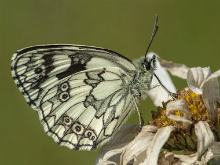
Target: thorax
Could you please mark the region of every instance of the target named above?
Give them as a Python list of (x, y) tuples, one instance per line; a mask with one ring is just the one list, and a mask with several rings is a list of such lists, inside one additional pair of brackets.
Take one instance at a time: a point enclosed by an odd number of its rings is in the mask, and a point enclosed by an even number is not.
[(137, 59), (132, 61), (136, 68), (136, 70), (130, 76), (132, 77), (129, 82), (129, 83), (125, 85), (128, 87), (132, 95), (134, 95), (142, 99), (145, 99), (147, 94), (147, 91), (151, 89), (151, 85), (153, 73), (154, 71), (153, 69), (147, 70), (146, 69), (143, 65), (144, 59), (144, 57), (139, 58), (141, 59)]

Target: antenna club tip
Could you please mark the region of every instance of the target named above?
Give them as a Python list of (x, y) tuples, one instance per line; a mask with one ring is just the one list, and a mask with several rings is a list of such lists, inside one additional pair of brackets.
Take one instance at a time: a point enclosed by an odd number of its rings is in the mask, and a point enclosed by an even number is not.
[(156, 23), (158, 19), (158, 15), (156, 14), (155, 13), (156, 17)]

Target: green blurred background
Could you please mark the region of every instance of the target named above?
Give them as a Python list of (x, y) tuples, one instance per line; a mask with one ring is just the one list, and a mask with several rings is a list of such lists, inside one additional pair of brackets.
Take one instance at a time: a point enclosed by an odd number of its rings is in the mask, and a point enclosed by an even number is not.
[[(74, 151), (67, 148), (58, 146), (52, 139), (45, 134), (36, 114), (27, 104), (11, 78), (10, 68), (11, 58), (14, 52), (25, 47), (42, 44), (56, 44), (61, 43), (87, 45), (107, 48), (117, 52), (131, 59), (138, 58), (145, 53), (150, 39), (154, 24), (156, 13), (159, 17), (158, 25), (159, 29), (150, 50), (155, 52), (164, 59), (173, 61), (177, 63), (182, 63), (190, 67), (199, 66), (210, 66), (213, 72), (219, 69), (220, 55), (219, 56), (220, 49), (219, 45), (220, 41), (220, 1), (200, 1), (196, 0), (190, 1), (183, 0), (174, 1), (163, 0), (149, 1), (134, 1), (129, 0), (121, 1), (99, 1), (95, 0), (91, 1), (59, 0), (0, 0), (0, 95), (0, 164), (5, 165), (46, 165), (50, 164), (57, 165), (63, 165), (94, 164), (99, 150), (93, 151)], [(141, 102), (140, 109), (145, 120), (145, 124), (151, 118), (150, 110), (156, 110), (150, 99)], [(179, 90), (187, 85), (185, 80), (174, 77), (173, 80)], [(126, 124), (138, 124), (138, 117), (135, 112)]]

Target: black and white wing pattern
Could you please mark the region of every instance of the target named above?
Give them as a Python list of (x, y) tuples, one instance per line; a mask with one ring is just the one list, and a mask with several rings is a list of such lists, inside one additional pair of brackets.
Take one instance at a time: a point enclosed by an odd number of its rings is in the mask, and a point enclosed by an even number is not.
[(133, 108), (134, 102), (129, 87), (134, 75), (135, 67), (131, 61), (117, 53), (106, 49), (93, 47), (72, 45), (46, 45), (44, 46), (37, 46), (26, 48), (16, 52), (12, 58), (11, 70), (13, 79), (27, 102), (34, 110), (38, 112), (40, 120), (46, 133), (54, 139), (57, 144), (76, 150), (89, 150), (94, 149), (100, 144), (110, 138), (122, 124)]

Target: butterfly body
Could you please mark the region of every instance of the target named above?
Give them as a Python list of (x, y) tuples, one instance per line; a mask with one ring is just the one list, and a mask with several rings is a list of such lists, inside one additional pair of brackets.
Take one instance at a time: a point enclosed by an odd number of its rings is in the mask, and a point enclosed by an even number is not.
[(143, 66), (144, 62), (144, 56), (138, 60), (131, 61), (125, 57), (117, 53), (107, 49), (93, 47), (74, 45), (43, 45), (26, 48), (18, 51), (12, 56), (11, 72), (15, 82), (25, 98), (26, 102), (39, 114), (39, 118), (47, 135), (51, 136), (59, 145), (66, 146), (72, 149), (79, 150), (90, 150), (95, 148), (100, 144), (111, 138), (129, 115), (134, 108), (134, 101), (133, 97), (146, 99), (146, 93), (151, 87), (151, 83), (154, 67), (148, 70)]

